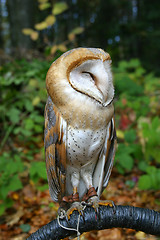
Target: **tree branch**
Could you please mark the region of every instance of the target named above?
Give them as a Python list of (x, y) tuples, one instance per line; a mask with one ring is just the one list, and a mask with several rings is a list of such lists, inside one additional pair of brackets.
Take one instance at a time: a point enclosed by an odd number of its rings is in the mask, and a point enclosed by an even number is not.
[[(115, 227), (126, 228), (134, 229), (138, 231), (142, 231), (146, 233), (155, 235), (160, 236), (160, 213), (153, 210), (129, 206), (116, 206), (115, 209), (111, 207), (101, 206), (99, 208), (99, 217), (95, 214), (95, 210), (91, 207), (87, 207), (84, 211), (85, 216), (84, 214), (85, 222), (82, 216), (80, 216), (79, 227), (79, 233), (87, 232), (93, 230), (98, 230), (107, 229)], [(27, 240), (58, 240), (70, 236), (77, 234), (76, 231), (70, 231), (62, 228), (58, 223), (57, 218), (41, 228), (30, 236)], [(64, 226), (69, 228), (76, 229), (78, 221), (79, 213), (76, 211), (74, 211), (69, 221), (67, 223), (66, 219), (60, 220), (60, 224)]]

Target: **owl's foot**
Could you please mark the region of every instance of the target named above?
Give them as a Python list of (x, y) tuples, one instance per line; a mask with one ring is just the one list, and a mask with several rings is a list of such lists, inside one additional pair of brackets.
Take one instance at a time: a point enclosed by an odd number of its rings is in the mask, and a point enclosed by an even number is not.
[(73, 211), (78, 211), (79, 213), (83, 218), (84, 220), (84, 210), (83, 212), (84, 208), (83, 205), (79, 202), (76, 202), (72, 203), (71, 207), (68, 209), (66, 215), (69, 221), (71, 214), (72, 216)]
[(68, 209), (70, 205), (69, 204), (69, 203), (62, 201), (59, 208), (58, 209), (58, 215), (60, 219), (64, 219), (66, 216), (67, 209)]
[(76, 193), (68, 196), (64, 196), (62, 199), (62, 202), (65, 203), (66, 203), (70, 204), (74, 202), (78, 202), (79, 200), (79, 193), (78, 192)]
[(100, 204), (102, 206), (108, 206), (113, 207), (114, 213), (115, 211), (115, 205), (113, 201), (109, 200), (99, 200), (97, 193), (94, 187), (91, 187), (85, 195), (84, 195), (81, 203), (84, 205), (88, 206), (92, 206), (95, 210), (96, 213), (99, 217), (99, 208)]
[(94, 187), (93, 187), (89, 188), (89, 189), (85, 195), (83, 196), (82, 200), (83, 204), (85, 201), (87, 203), (90, 198), (94, 196), (98, 196), (96, 191)]
[(59, 208), (58, 211), (59, 218), (63, 219), (64, 218), (66, 217), (68, 221), (70, 219), (70, 215), (74, 212), (73, 211), (77, 210), (80, 214), (81, 215), (84, 217), (83, 211), (83, 207), (81, 203), (79, 201), (79, 194), (78, 192), (69, 196), (64, 196), (61, 203)]
[(88, 201), (89, 205), (90, 203), (91, 205), (95, 210), (97, 216), (100, 217), (99, 212), (99, 206), (106, 206), (113, 207), (113, 211), (116, 212), (116, 208), (114, 202), (111, 200), (99, 200), (98, 196), (95, 196), (91, 197)]

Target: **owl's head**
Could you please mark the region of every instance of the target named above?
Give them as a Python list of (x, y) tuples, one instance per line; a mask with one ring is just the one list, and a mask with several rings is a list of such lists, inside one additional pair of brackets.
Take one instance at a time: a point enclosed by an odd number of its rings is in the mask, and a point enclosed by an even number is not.
[(64, 98), (62, 100), (62, 94), (69, 94), (73, 96), (77, 93), (80, 93), (86, 97), (96, 102), (104, 107), (108, 105), (112, 102), (114, 95), (114, 89), (112, 79), (112, 75), (110, 66), (111, 64), (111, 59), (109, 54), (105, 52), (101, 49), (93, 48), (78, 48), (69, 51), (65, 53), (52, 64), (47, 74), (46, 80), (46, 84), (49, 95), (52, 97), (53, 102), (57, 102), (59, 104)]

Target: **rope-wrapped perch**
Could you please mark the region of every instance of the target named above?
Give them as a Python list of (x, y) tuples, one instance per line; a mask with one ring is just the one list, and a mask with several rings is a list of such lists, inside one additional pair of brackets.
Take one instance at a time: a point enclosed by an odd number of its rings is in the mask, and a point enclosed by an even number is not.
[[(142, 231), (146, 233), (155, 235), (160, 237), (160, 213), (152, 210), (130, 206), (118, 206), (114, 207), (99, 206), (99, 217), (95, 214), (95, 210), (91, 207), (87, 207), (84, 211), (84, 220), (81, 215), (79, 223), (79, 233), (87, 232), (92, 230), (96, 230), (109, 229), (114, 227), (127, 228), (134, 229), (138, 231)], [(57, 240), (62, 239), (68, 236), (75, 235), (75, 231), (71, 231), (63, 229), (58, 223), (57, 218), (41, 228), (30, 236), (27, 240)], [(75, 230), (79, 214), (77, 211), (74, 211), (69, 221), (67, 223), (66, 219), (60, 220), (61, 225), (68, 228), (74, 228)]]

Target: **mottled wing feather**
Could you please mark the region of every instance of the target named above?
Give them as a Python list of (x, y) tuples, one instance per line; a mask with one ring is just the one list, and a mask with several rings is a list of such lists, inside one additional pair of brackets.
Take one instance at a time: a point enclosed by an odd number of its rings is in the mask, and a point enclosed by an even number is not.
[(116, 134), (114, 124), (114, 118), (112, 118), (107, 127), (107, 132), (105, 141), (104, 146), (102, 150), (96, 165), (93, 177), (93, 183), (99, 197), (101, 196), (101, 194), (106, 186), (107, 186), (108, 182), (111, 172), (113, 165), (115, 151), (116, 145)]
[(116, 134), (114, 118), (112, 118), (109, 130), (109, 137), (106, 144), (104, 151), (105, 159), (104, 174), (103, 185), (103, 189), (107, 186), (110, 175), (112, 170), (113, 164), (115, 153), (117, 140), (116, 139)]
[(44, 143), (45, 147), (46, 165), (48, 181), (50, 193), (51, 196), (54, 201), (58, 201), (60, 202), (65, 193), (66, 173), (66, 123), (63, 119), (61, 115), (56, 108), (53, 103), (50, 97), (48, 97), (48, 98), (45, 109), (45, 126)]

